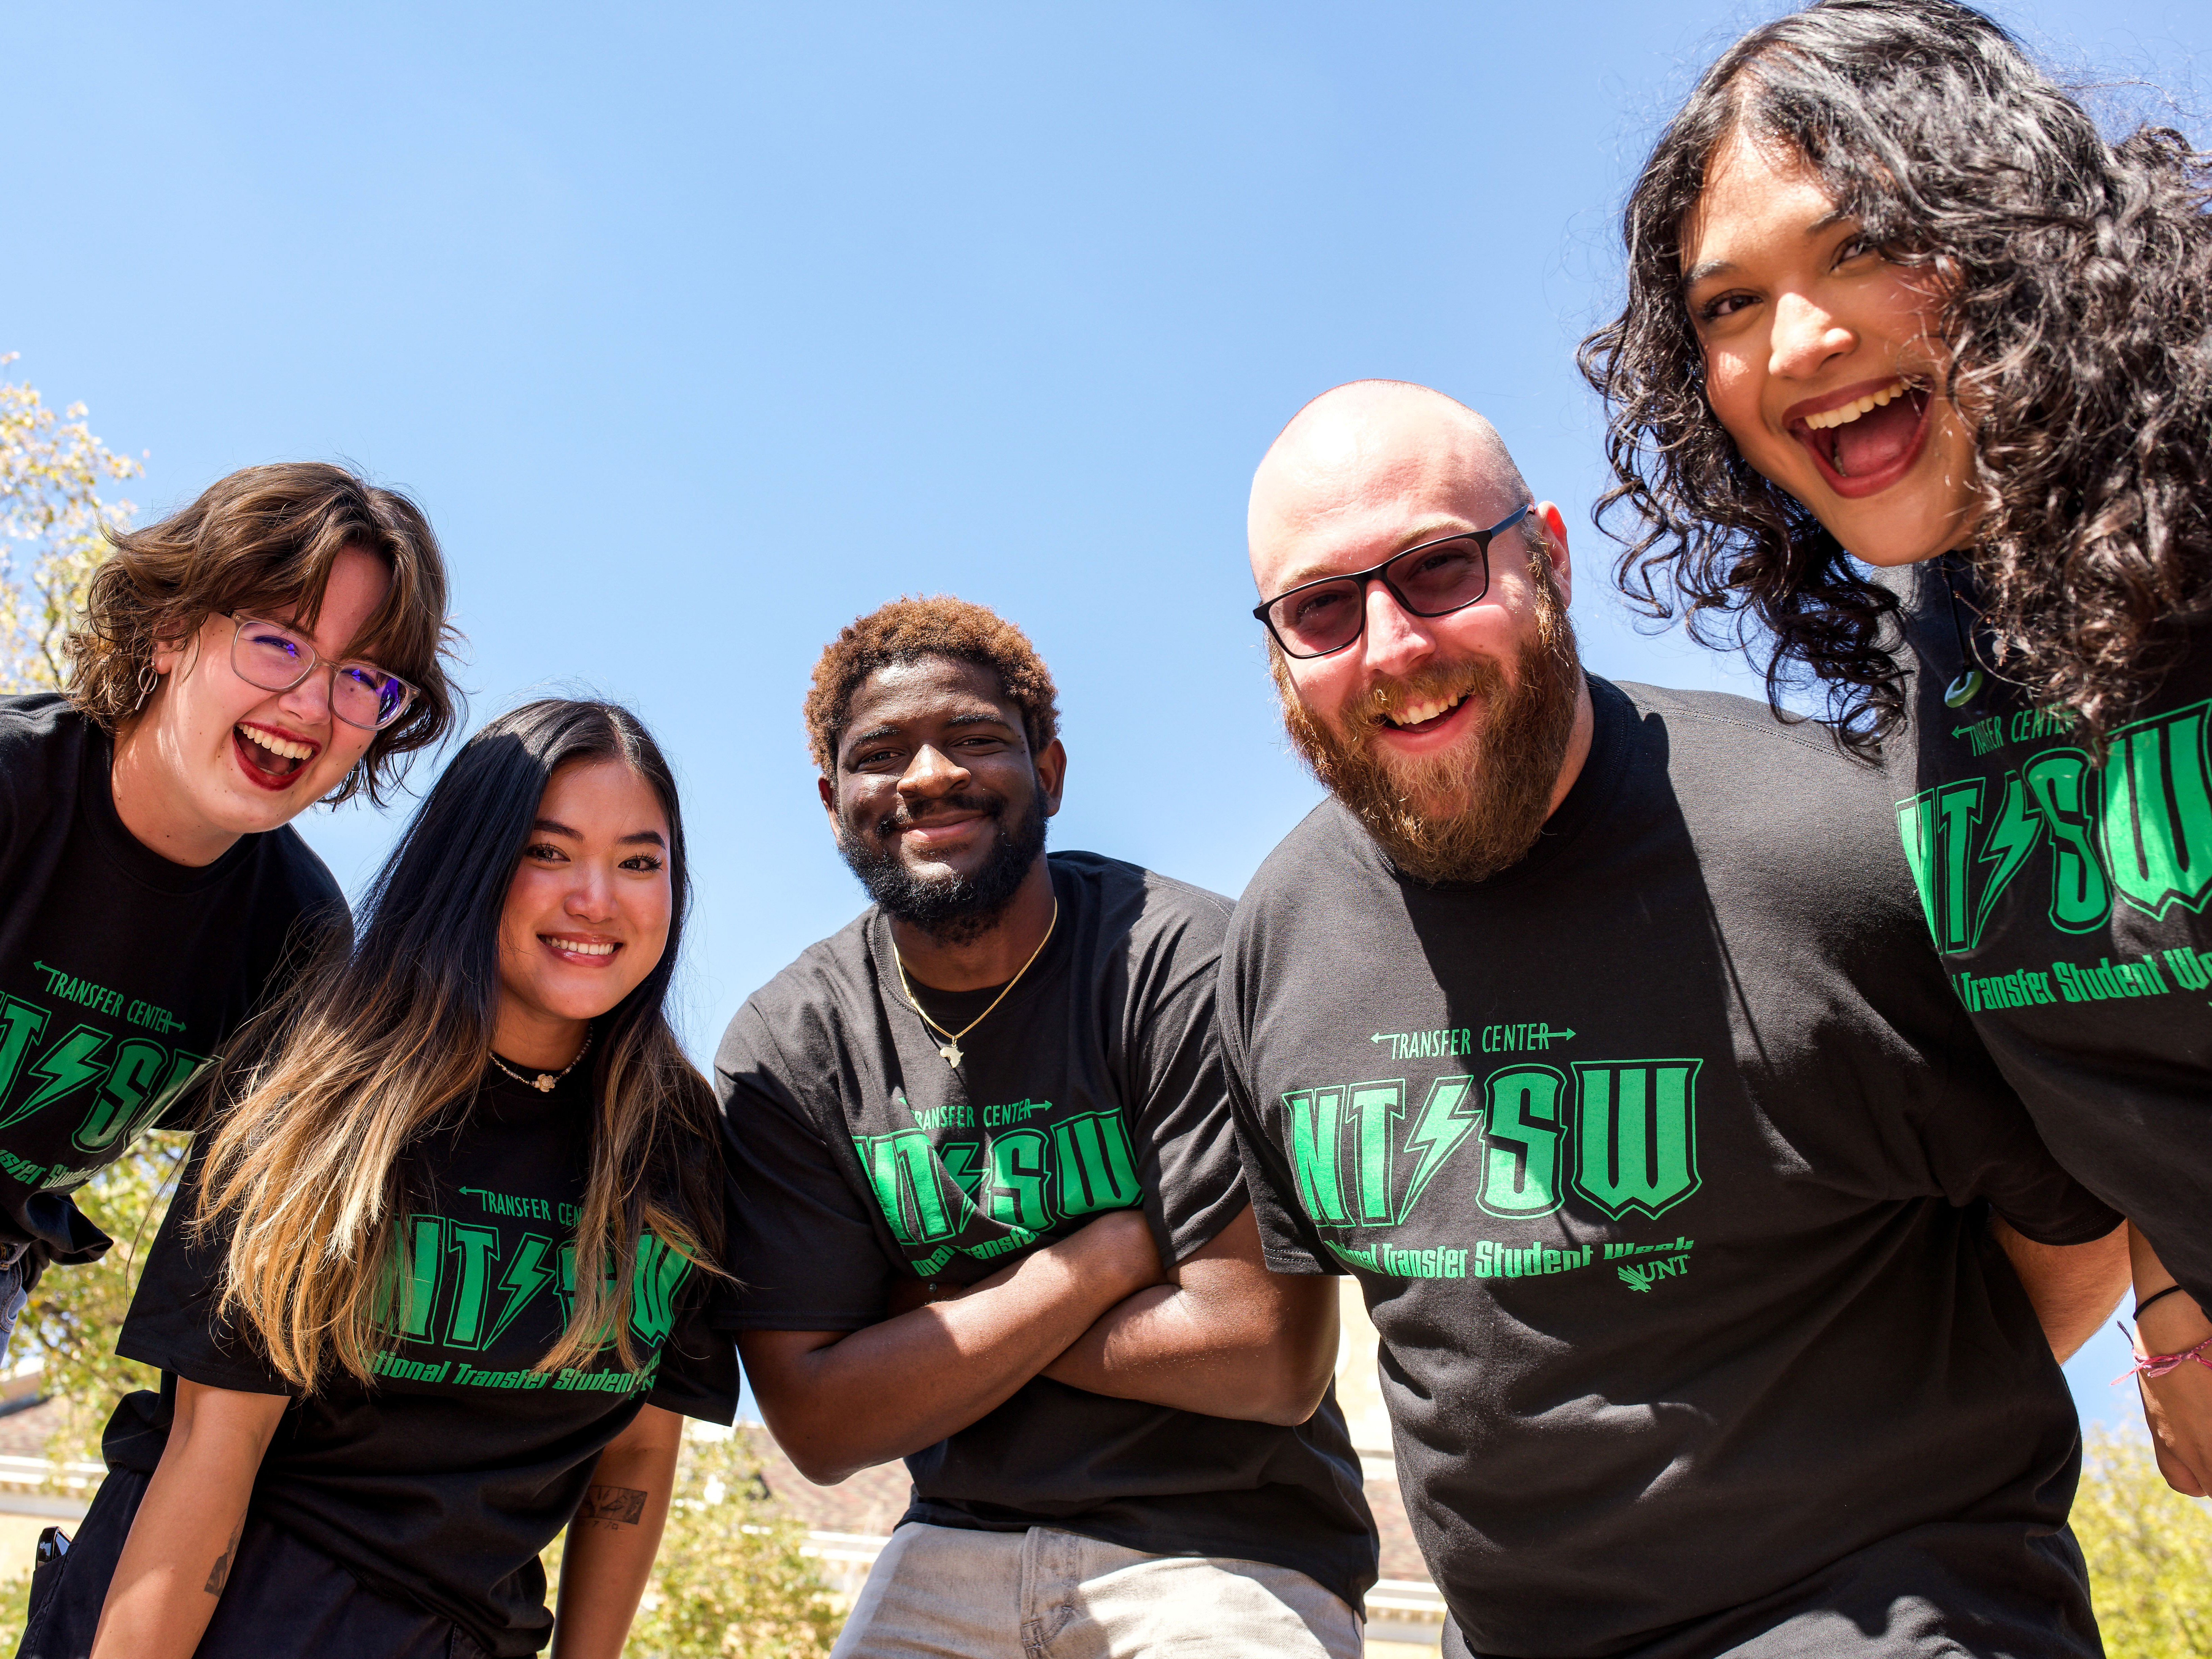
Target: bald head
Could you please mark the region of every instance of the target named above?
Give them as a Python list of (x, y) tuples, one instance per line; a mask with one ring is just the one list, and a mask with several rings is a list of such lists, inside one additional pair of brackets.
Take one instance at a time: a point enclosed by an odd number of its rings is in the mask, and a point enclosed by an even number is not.
[[(1271, 594), (1340, 567), (1345, 549), (1370, 544), (1377, 527), (1387, 523), (1398, 546), (1494, 523), (1530, 498), (1527, 487), (1496, 429), (1484, 417), (1438, 392), (1403, 381), (1362, 380), (1339, 386), (1313, 399), (1291, 419), (1262, 459), (1253, 483), (1247, 520), (1253, 572), (1262, 594)], [(1388, 556), (1388, 547), (1359, 562)]]

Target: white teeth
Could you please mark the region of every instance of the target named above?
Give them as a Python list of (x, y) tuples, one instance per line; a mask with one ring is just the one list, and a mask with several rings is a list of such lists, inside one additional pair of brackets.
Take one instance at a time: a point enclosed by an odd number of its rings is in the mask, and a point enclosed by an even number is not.
[(249, 741), (280, 757), (301, 761), (308, 760), (315, 752), (312, 746), (291, 741), (269, 732), (249, 729), (241, 725), (236, 728)]
[(1407, 705), (1392, 717), (1392, 723), (1401, 726), (1409, 726), (1422, 724), (1456, 707), (1457, 701), (1429, 700), (1418, 703)]
[(1887, 386), (1845, 405), (1807, 416), (1804, 419), (1807, 426), (1814, 430), (1827, 429), (1855, 421), (1873, 409), (1885, 405), (1906, 391), (1905, 382), (1900, 378)]
[(613, 942), (587, 942), (561, 939), (555, 939), (548, 940), (557, 948), (571, 953), (592, 956), (602, 956), (611, 954), (617, 947)]

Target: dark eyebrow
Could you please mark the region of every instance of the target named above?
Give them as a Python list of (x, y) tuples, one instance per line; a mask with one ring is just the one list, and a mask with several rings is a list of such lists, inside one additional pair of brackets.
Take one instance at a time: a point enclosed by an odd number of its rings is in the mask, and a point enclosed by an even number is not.
[[(1700, 263), (1685, 272), (1679, 285), (1684, 293), (1703, 281), (1733, 270), (1736, 268), (1732, 261), (1717, 260)], [(1814, 240), (1844, 222), (1855, 220), (1856, 216), (1845, 208), (1838, 207), (1823, 216), (1807, 228), (1806, 240)]]
[[(535, 821), (534, 830), (538, 833), (558, 835), (578, 840), (583, 839), (581, 832), (558, 821), (541, 817)], [(617, 838), (617, 845), (647, 844), (665, 848), (667, 843), (658, 830), (647, 830), (630, 833)]]
[[(853, 733), (844, 739), (844, 745), (848, 748), (903, 735), (907, 728), (896, 723), (886, 722), (877, 726)], [(956, 727), (985, 724), (997, 724), (1010, 731), (1018, 729), (1016, 724), (996, 713), (974, 712), (948, 716), (944, 722), (946, 726)]]

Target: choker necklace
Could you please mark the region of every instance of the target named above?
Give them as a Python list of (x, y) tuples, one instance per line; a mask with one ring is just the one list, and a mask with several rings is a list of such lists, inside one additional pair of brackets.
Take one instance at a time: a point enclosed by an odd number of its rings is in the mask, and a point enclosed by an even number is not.
[(1041, 954), (1056, 927), (1059, 905), (1055, 896), (1053, 915), (1045, 934), (1030, 957), (984, 1011), (957, 1033), (951, 1032), (927, 1014), (915, 996), (894, 938), (893, 942), (894, 958), (907, 999), (927, 1027), (946, 1040), (938, 1048), (949, 1066), (957, 1067), (964, 1058), (958, 1042), (979, 1025), (1004, 1000)]
[(574, 1059), (557, 1072), (538, 1072), (534, 1077), (526, 1076), (507, 1063), (495, 1052), (489, 1054), (491, 1062), (514, 1080), (548, 1094), (575, 1067), (590, 1050), (594, 1033), (588, 1025), (585, 1042)]

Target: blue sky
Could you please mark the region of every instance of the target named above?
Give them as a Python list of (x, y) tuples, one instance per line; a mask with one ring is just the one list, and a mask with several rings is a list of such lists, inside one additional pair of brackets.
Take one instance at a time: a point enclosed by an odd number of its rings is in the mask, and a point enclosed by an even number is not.
[[(839, 5), (159, 7), (10, 7), (0, 22), (15, 232), (0, 273), (0, 349), (56, 403), (83, 399), (112, 447), (151, 453), (133, 497), (158, 513), (242, 464), (341, 457), (416, 495), (438, 525), (454, 570), (476, 720), (542, 691), (587, 690), (631, 702), (682, 771), (700, 897), (683, 988), (685, 1035), (702, 1058), (742, 997), (860, 905), (823, 828), (798, 718), (811, 662), (844, 621), (902, 592), (951, 592), (993, 605), (1028, 629), (1057, 673), (1073, 767), (1055, 845), (1095, 848), (1232, 894), (1316, 797), (1279, 738), (1241, 551), (1245, 485), (1271, 434), (1313, 392), (1367, 374), (1431, 383), (1492, 416), (1538, 491), (1563, 503), (1582, 563), (1575, 612), (1591, 665), (1616, 678), (1747, 689), (1741, 672), (1671, 637), (1641, 637), (1609, 599), (1588, 509), (1601, 483), (1597, 419), (1571, 353), (1616, 291), (1613, 214), (1636, 162), (1698, 67), (1766, 8), (1709, 3)], [(2061, 68), (2149, 78), (2203, 106), (2202, 0), (2025, 0), (1997, 9)], [(349, 885), (374, 866), (397, 820), (349, 808), (305, 827)], [(2109, 1411), (2113, 1339), (2092, 1355), (2085, 1406)]]

